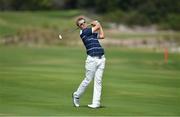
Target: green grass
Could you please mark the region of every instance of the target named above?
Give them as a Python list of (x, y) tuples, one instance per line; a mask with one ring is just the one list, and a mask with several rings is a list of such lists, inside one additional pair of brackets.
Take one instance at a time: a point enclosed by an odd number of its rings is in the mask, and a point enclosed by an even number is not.
[[(88, 14), (81, 11), (75, 10), (71, 10), (67, 11), (42, 11), (30, 12), (26, 11), (22, 12), (7, 12), (9, 11), (4, 12), (0, 12), (0, 37), (8, 35), (13, 35), (17, 33), (17, 32), (27, 28), (50, 29), (61, 30), (59, 31), (66, 29), (70, 29), (73, 27), (75, 27), (74, 18), (79, 15), (86, 14)], [(122, 39), (138, 39), (161, 38), (165, 39), (166, 38), (172, 38), (179, 39), (180, 35), (179, 32), (170, 33), (170, 32), (147, 33), (110, 33), (106, 31), (106, 36), (111, 38)]]
[(82, 115), (99, 115), (103, 116), (107, 115), (111, 116), (120, 115), (163, 115), (180, 115), (180, 71), (180, 54), (170, 54), (168, 64), (164, 64), (163, 59), (163, 53), (156, 53), (150, 50), (145, 50), (118, 48), (106, 48), (106, 54), (107, 62), (104, 74), (103, 81), (102, 104), (104, 107), (96, 110), (90, 109), (86, 106), (91, 102), (92, 94), (92, 82), (84, 95), (81, 99), (81, 108), (76, 108), (72, 106), (71, 98), (71, 94), (78, 86), (84, 76), (84, 62), (86, 58), (84, 48), (76, 47), (45, 47), (41, 48), (13, 47), (9, 46), (5, 47), (0, 46), (0, 115), (14, 115), (18, 116), (23, 115)]
[(180, 35), (180, 33), (178, 32), (172, 32), (174, 33), (168, 32), (149, 33), (148, 32), (144, 33), (141, 32), (137, 33), (123, 33), (125, 32), (121, 33), (110, 33), (106, 32), (106, 36), (114, 39), (176, 39), (178, 42)]
[(0, 37), (2, 37), (8, 35), (13, 35), (17, 33), (19, 31), (23, 29), (30, 28), (41, 28), (61, 30), (65, 29), (69, 29), (73, 27), (75, 27), (74, 20), (73, 18), (81, 13), (77, 10), (70, 10), (68, 11), (47, 11), (27, 12), (29, 11), (23, 12), (7, 12), (9, 11), (4, 12), (0, 12)]

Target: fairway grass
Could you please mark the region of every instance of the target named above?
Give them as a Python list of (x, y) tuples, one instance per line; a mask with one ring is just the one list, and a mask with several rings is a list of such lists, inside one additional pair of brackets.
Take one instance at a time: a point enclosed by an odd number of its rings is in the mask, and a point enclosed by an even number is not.
[(85, 49), (80, 47), (40, 47), (42, 48), (34, 47), (13, 47), (9, 46), (5, 47), (0, 46), (0, 115), (18, 116), (22, 115), (27, 116), (27, 115), (34, 116), (32, 115), (41, 116), (53, 116), (57, 115), (70, 116), (74, 115), (75, 116), (113, 116), (128, 115), (132, 116), (136, 115), (141, 116), (156, 116), (160, 115), (165, 116), (179, 116), (180, 114), (180, 55), (174, 53), (169, 55), (169, 60), (167, 64), (164, 63), (163, 58), (163, 53), (156, 53), (150, 50), (131, 49), (121, 48), (106, 48), (106, 67), (103, 79), (102, 104), (102, 108), (96, 109), (91, 109), (86, 106), (91, 103), (92, 95), (92, 82), (81, 99), (80, 107), (78, 108), (73, 107), (71, 98), (72, 92), (76, 90), (78, 86), (84, 77), (84, 63), (86, 58), (85, 53)]

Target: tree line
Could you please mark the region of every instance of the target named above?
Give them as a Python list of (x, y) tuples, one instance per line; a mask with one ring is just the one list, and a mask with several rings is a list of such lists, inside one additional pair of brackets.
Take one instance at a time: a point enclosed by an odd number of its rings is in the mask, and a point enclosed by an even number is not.
[[(177, 28), (180, 28), (176, 26), (175, 26), (177, 22), (175, 21), (180, 20), (180, 0), (0, 0), (0, 9), (1, 11), (10, 10), (17, 10), (15, 11), (24, 10), (47, 10), (68, 9), (83, 9), (94, 12), (100, 14), (104, 16), (106, 20), (111, 20), (115, 22), (122, 22), (130, 24), (139, 24), (143, 25), (157, 23), (164, 22), (168, 22), (170, 23)], [(174, 22), (171, 21), (173, 20)]]

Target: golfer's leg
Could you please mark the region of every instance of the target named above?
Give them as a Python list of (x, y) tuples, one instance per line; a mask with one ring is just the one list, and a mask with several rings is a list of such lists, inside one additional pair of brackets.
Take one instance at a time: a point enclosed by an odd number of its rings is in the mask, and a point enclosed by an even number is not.
[(85, 66), (86, 70), (85, 77), (83, 81), (81, 83), (79, 87), (75, 93), (75, 96), (79, 98), (84, 92), (89, 84), (92, 80), (94, 78), (95, 72), (95, 62), (93, 61), (89, 61), (88, 59)]
[(105, 59), (104, 59), (100, 61), (100, 65), (99, 65), (97, 70), (95, 74), (94, 85), (93, 98), (92, 103), (96, 105), (100, 105), (101, 96), (102, 84), (102, 79), (103, 73), (105, 66)]

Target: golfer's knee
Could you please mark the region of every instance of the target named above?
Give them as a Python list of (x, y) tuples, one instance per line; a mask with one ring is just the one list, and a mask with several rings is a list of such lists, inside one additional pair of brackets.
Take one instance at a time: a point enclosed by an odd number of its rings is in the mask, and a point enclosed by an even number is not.
[(86, 76), (85, 81), (88, 85), (90, 83), (92, 79), (90, 77), (87, 77)]

